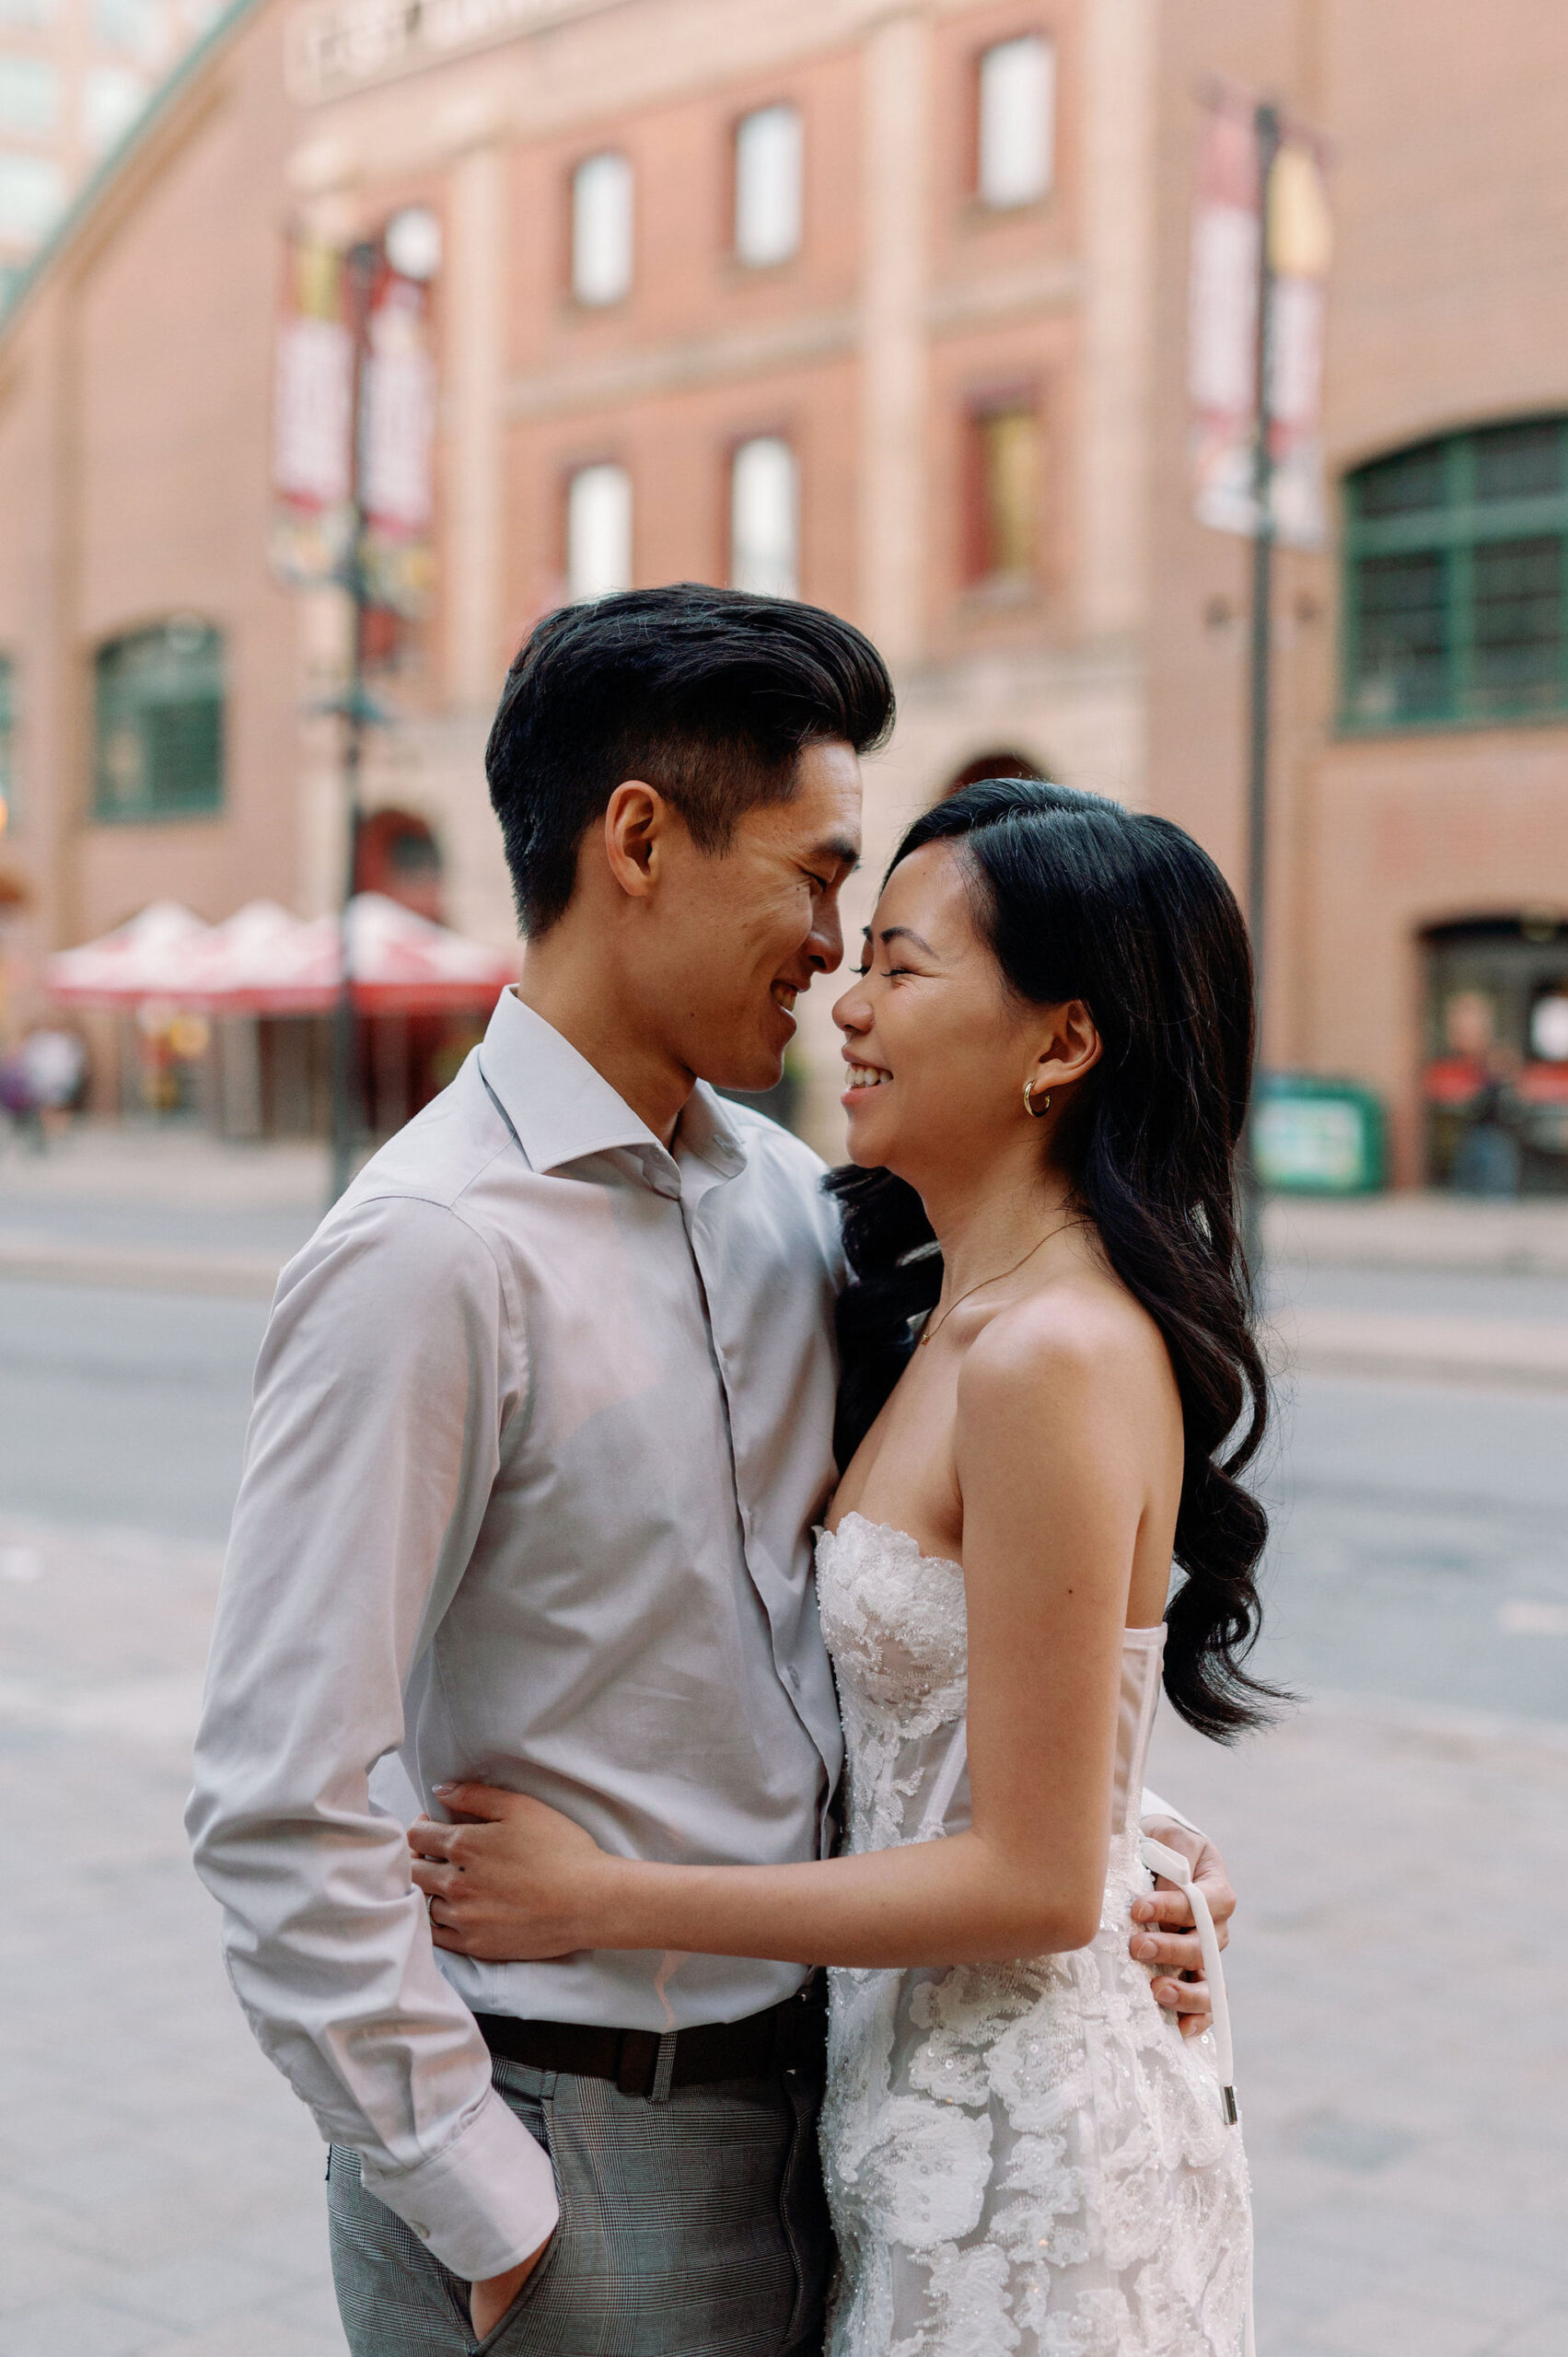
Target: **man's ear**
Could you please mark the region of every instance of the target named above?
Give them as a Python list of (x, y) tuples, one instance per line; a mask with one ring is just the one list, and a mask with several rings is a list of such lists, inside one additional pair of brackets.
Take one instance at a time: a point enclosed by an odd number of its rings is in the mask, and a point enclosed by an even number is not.
[(661, 842), (675, 814), (656, 788), (642, 781), (630, 779), (616, 785), (604, 814), (602, 840), (610, 876), (627, 898), (645, 900), (650, 897), (658, 878)]

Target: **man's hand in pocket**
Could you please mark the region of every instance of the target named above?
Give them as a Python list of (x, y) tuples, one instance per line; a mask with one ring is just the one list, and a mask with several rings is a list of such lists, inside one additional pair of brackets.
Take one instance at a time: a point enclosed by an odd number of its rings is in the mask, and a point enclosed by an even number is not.
[(496, 2329), (549, 2247), (549, 2237), (532, 2255), (503, 2274), (473, 2283), (470, 2287), (470, 2317), (475, 2337), (482, 2341)]

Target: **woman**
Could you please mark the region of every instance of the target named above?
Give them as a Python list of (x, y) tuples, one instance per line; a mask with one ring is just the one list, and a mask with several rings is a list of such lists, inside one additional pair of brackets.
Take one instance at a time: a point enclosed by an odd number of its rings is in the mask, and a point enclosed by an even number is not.
[[(1210, 860), (1172, 824), (1047, 784), (993, 780), (963, 790), (910, 829), (883, 885), (860, 978), (840, 1002), (852, 1170), (836, 1174), (855, 1281), (844, 1299), (839, 1487), (817, 1559), (821, 1619), (840, 1684), (848, 1754), (847, 1839), (834, 1861), (777, 1868), (651, 1864), (610, 1858), (564, 1817), (515, 1800), (494, 1851), (520, 1954), (640, 1946), (829, 1962), (833, 1972), (823, 2157), (843, 2263), (829, 2344), (834, 2357), (1238, 2356), (1245, 2330), (1250, 2243), (1245, 2162), (1202, 2042), (1182, 2043), (1124, 1946), (1129, 1905), (1151, 1882), (1137, 1855), (1137, 1799), (1159, 1682), (1189, 1722), (1221, 1739), (1256, 1722), (1264, 1694), (1240, 1664), (1256, 1631), (1263, 1515), (1236, 1479), (1262, 1435), (1264, 1380), (1249, 1334), (1234, 1213), (1234, 1158), (1249, 1087), (1252, 1020), (1249, 945), (1234, 899)], [(461, 1947), (463, 1904), (441, 1904), (436, 1937)], [(453, 1869), (420, 1865), (421, 1887), (451, 1902)], [(1167, 1605), (1172, 1557), (1186, 1577)]]

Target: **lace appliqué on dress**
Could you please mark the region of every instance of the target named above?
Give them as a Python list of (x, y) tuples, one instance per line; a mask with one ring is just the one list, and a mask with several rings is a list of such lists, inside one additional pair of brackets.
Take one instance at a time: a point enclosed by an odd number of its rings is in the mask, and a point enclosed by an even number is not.
[[(1134, 1854), (1142, 1758), (1121, 1763), (1130, 1817), (1114, 1841), (1099, 1933), (1086, 1950), (1012, 1964), (832, 1973), (829, 2087), (822, 2125), (824, 2162), (842, 2260), (830, 2334), (830, 2357), (1239, 2357), (1251, 2227), (1240, 2136), (1224, 2121), (1208, 2040), (1182, 2042), (1125, 1946), (1131, 1898), (1152, 1884)], [(819, 1542), (818, 1580), (822, 1625), (837, 1672), (848, 1745), (846, 1848), (855, 1852), (930, 1836), (923, 1815), (966, 1706), (967, 1637), (960, 1567), (923, 1556), (910, 1536), (852, 1515)], [(964, 1821), (968, 1788), (961, 1785), (947, 1822)], [(1158, 1648), (1147, 1651), (1147, 1675), (1158, 1677)]]

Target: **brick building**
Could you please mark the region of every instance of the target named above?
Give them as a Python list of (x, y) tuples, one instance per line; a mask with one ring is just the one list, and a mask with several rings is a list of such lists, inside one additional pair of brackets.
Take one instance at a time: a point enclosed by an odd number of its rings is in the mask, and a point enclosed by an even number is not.
[[(343, 664), (338, 593), (285, 591), (266, 572), (271, 346), (285, 227), (345, 245), (413, 206), (439, 221), (436, 596), (425, 619), (385, 635), (377, 692), (400, 718), (372, 747), (364, 798), (397, 841), (426, 846), (448, 920), (499, 940), (510, 918), (479, 759), (501, 671), (529, 621), (561, 597), (681, 576), (739, 580), (836, 606), (873, 632), (899, 674), (903, 722), (871, 777), (870, 852), (975, 763), (1003, 756), (1179, 817), (1238, 875), (1242, 860), (1246, 547), (1192, 521), (1185, 448), (1187, 250), (1200, 85), (1210, 75), (1272, 92), (1328, 134), (1338, 234), (1330, 295), (1327, 427), (1338, 545), (1280, 563), (1269, 1061), (1367, 1081), (1392, 1108), (1400, 1177), (1419, 1176), (1429, 1144), (1423, 1074), (1490, 1027), (1498, 1054), (1553, 1039), (1559, 908), (1568, 909), (1568, 629), (1561, 617), (1568, 364), (1558, 261), (1568, 183), (1554, 129), (1568, 31), (1528, 0), (1501, 0), (1481, 27), (1457, 0), (1390, 0), (1372, 17), (1339, 0), (494, 0), (408, 12), (379, 0), (249, 0), (216, 27), (96, 200), (47, 252), (0, 336), (0, 686), (19, 814), (4, 861), (28, 905), (6, 921), (15, 964), (168, 893), (216, 918), (262, 888), (308, 912), (331, 900), (343, 857), (332, 723), (310, 715)], [(184, 753), (115, 779), (106, 737), (137, 696), (184, 698)], [(834, 1120), (825, 1002), (806, 1025), (812, 1132), (830, 1144)], [(1530, 1183), (1554, 1179), (1550, 1086), (1531, 1110)]]

